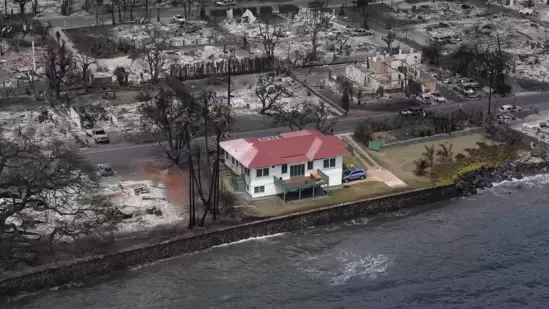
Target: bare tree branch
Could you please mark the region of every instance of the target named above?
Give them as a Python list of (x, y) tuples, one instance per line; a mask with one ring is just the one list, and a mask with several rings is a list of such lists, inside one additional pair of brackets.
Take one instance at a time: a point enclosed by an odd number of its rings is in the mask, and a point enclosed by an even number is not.
[(283, 79), (279, 76), (272, 72), (269, 72), (259, 77), (256, 84), (255, 93), (258, 98), (261, 101), (262, 107), (259, 113), (264, 114), (268, 111), (274, 108), (280, 98), (293, 96), (288, 83), (285, 83)]

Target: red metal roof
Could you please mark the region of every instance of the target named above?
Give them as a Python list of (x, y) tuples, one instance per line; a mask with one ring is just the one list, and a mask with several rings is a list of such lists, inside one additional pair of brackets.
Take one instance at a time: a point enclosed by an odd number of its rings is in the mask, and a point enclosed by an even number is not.
[(316, 130), (303, 130), (280, 134), (278, 137), (270, 139), (252, 138), (245, 138), (226, 141), (220, 143), (220, 147), (244, 166), (248, 168), (255, 168), (286, 164), (291, 164), (302, 163), (310, 161), (348, 155), (345, 145), (340, 139), (335, 136), (326, 136)]

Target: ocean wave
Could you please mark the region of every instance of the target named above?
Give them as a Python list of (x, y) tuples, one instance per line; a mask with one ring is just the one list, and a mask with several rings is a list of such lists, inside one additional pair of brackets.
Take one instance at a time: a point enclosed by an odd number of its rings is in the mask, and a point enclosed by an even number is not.
[(528, 187), (533, 187), (544, 186), (549, 185), (549, 174), (537, 174), (539, 175), (528, 176), (521, 179), (517, 179), (507, 180), (497, 183), (493, 183), (493, 188), (508, 188), (511, 186), (518, 184), (524, 185)]
[(364, 280), (371, 280), (375, 279), (380, 275), (385, 273), (392, 263), (392, 259), (385, 255), (381, 254), (367, 254), (362, 256), (346, 250), (337, 252), (336, 256), (329, 253), (316, 256), (304, 256), (302, 261), (297, 265), (299, 270), (307, 274), (315, 279), (323, 279), (329, 284), (334, 286), (341, 285), (354, 278), (360, 278)]
[(332, 285), (340, 285), (348, 281), (354, 277), (359, 277), (362, 279), (376, 279), (378, 275), (386, 272), (392, 261), (385, 255), (380, 254), (376, 255), (367, 255), (362, 257), (349, 252), (343, 251), (336, 259), (341, 263), (340, 274), (333, 276), (330, 280)]
[(354, 219), (344, 222), (344, 225), (350, 226), (361, 225), (366, 225), (368, 224), (370, 220), (367, 218), (357, 218), (359, 219)]
[(223, 244), (210, 247), (213, 249), (213, 248), (217, 248), (224, 247), (232, 245), (239, 244), (251, 241), (258, 241), (265, 240), (270, 238), (282, 236), (286, 234), (287, 233), (276, 233), (278, 234), (267, 235), (263, 236), (253, 237), (246, 239), (228, 243)]
[(404, 217), (409, 215), (410, 214), (410, 210), (408, 209), (400, 209), (400, 210), (393, 212), (391, 212), (383, 213), (383, 216), (388, 217)]

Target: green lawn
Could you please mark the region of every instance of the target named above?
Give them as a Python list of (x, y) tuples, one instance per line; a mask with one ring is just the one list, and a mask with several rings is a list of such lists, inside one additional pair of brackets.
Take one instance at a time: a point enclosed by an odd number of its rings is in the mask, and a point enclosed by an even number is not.
[(391, 194), (408, 190), (408, 188), (398, 189), (392, 189), (382, 182), (372, 181), (367, 181), (336, 189), (329, 190), (329, 197), (312, 200), (307, 200), (300, 202), (295, 202), (284, 204), (280, 198), (276, 196), (266, 199), (254, 201), (241, 208), (241, 210), (245, 216), (257, 218), (278, 216), (301, 212), (354, 201)]
[(431, 142), (419, 143), (402, 147), (388, 148), (383, 148), (378, 152), (368, 149), (367, 150), (374, 160), (383, 167), (390, 171), (406, 183), (412, 188), (417, 188), (432, 185), (432, 181), (426, 176), (416, 176), (413, 172), (415, 168), (414, 162), (422, 157), (422, 153), (425, 152), (425, 146), (432, 145), (439, 149), (439, 144), (452, 145), (452, 151), (454, 156), (460, 153), (464, 153), (464, 149), (469, 148), (477, 148), (477, 142), (485, 142), (487, 145), (495, 143), (485, 138), (482, 134), (473, 134), (471, 135)]

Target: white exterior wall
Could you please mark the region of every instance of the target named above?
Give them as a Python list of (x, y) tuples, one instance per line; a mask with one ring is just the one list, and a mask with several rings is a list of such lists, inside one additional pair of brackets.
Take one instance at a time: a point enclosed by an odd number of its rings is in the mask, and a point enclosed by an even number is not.
[(329, 176), (329, 182), (328, 186), (331, 187), (335, 186), (339, 186), (342, 184), (343, 164), (343, 156), (338, 156), (340, 157), (336, 157), (336, 163), (335, 167), (331, 168), (324, 168), (323, 165), (323, 160), (318, 160), (314, 162), (314, 170), (318, 169), (320, 170), (328, 176)]
[[(313, 172), (320, 170), (330, 177), (328, 186), (341, 186), (343, 161), (343, 156), (336, 157), (336, 158), (336, 165), (332, 168), (324, 168), (324, 160), (315, 160), (313, 164), (313, 169), (309, 170), (307, 168), (307, 162), (288, 165), (287, 172), (282, 175), (282, 167), (281, 165), (273, 167), (269, 165), (269, 176), (256, 177), (257, 174), (256, 169), (250, 169), (250, 175), (245, 177), (246, 184), (250, 187), (248, 193), (254, 198), (268, 196), (282, 193), (282, 191), (278, 189), (274, 183), (273, 175), (278, 178), (289, 179), (290, 177), (290, 167), (293, 165), (305, 164), (305, 176), (309, 175)], [(254, 193), (254, 187), (258, 187), (263, 185), (266, 190), (262, 193)]]
[[(244, 174), (244, 168), (239, 164), (237, 160), (235, 160), (235, 164), (233, 166), (232, 162), (232, 158), (233, 159), (231, 155), (225, 154), (225, 165), (231, 169), (235, 174), (239, 175)], [(227, 157), (228, 155), (228, 159)]]

